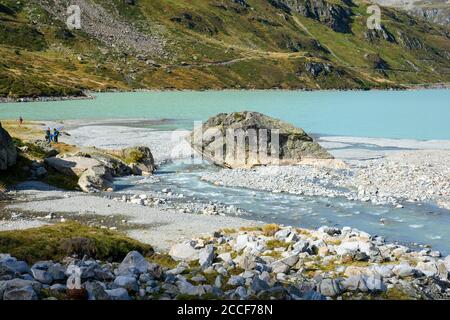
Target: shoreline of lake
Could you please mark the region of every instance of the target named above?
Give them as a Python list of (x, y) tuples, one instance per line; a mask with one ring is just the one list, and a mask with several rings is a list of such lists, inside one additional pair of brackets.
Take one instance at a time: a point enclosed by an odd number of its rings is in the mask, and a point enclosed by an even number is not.
[(363, 89), (330, 89), (326, 90), (318, 89), (319, 90), (311, 89), (284, 89), (280, 88), (262, 89), (209, 89), (201, 90), (179, 89), (147, 89), (121, 90), (93, 91), (87, 90), (83, 91), (84, 95), (70, 96), (59, 96), (51, 97), (47, 96), (14, 98), (0, 97), (0, 104), (15, 103), (51, 102), (75, 100), (92, 100), (96, 99), (96, 94), (107, 93), (135, 93), (144, 92), (151, 93), (174, 92), (236, 92), (249, 91), (256, 92), (260, 91), (291, 92), (352, 92), (379, 91), (404, 91), (427, 90), (438, 90), (443, 89), (447, 90), (450, 89), (450, 83), (437, 83), (435, 84), (418, 84), (407, 86), (403, 88), (399, 88), (381, 89), (377, 88)]

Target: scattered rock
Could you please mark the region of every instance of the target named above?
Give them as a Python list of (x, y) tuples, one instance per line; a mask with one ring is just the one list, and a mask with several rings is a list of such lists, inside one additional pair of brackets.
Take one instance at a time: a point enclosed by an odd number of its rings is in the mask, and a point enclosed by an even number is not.
[(174, 245), (170, 250), (169, 255), (174, 259), (179, 261), (182, 260), (190, 261), (194, 261), (199, 259), (199, 252), (201, 251), (194, 248), (195, 244), (191, 240), (186, 242)]
[(129, 253), (127, 255), (119, 266), (118, 269), (118, 275), (119, 275), (142, 274), (147, 272), (150, 266), (149, 262), (137, 251), (133, 251)]
[(341, 293), (340, 285), (339, 284), (336, 280), (332, 279), (323, 279), (318, 286), (319, 292), (325, 296), (331, 297), (335, 297)]
[(413, 276), (415, 273), (415, 269), (405, 262), (394, 267), (392, 271), (393, 271), (394, 274), (402, 278)]
[(80, 178), (78, 184), (82, 191), (87, 192), (94, 192), (105, 191), (110, 190), (114, 188), (113, 179), (111, 172), (105, 167), (100, 165), (101, 166), (95, 166), (90, 168), (83, 173)]
[(117, 288), (115, 289), (109, 290), (105, 290), (106, 294), (108, 295), (111, 300), (131, 300), (131, 298), (129, 295), (127, 290), (123, 288)]
[(106, 290), (105, 286), (102, 282), (96, 281), (92, 282), (88, 282), (84, 284), (84, 288), (85, 288), (88, 294), (88, 299), (91, 300), (111, 300), (111, 295), (106, 292)]
[(114, 285), (117, 287), (115, 288), (120, 287), (126, 289), (129, 291), (133, 292), (137, 292), (139, 290), (139, 286), (137, 281), (134, 277), (130, 276), (118, 276), (114, 281)]
[[(127, 254), (121, 263), (114, 263), (91, 260), (86, 256), (81, 260), (66, 257), (63, 264), (47, 261), (35, 263), (31, 268), (7, 254), (0, 254), (0, 299), (38, 299), (42, 288), (46, 288), (46, 292), (56, 296), (66, 294), (69, 299), (112, 300), (149, 299), (174, 299), (186, 296), (199, 298), (207, 294), (226, 299), (285, 299), (292, 300), (353, 299), (380, 298), (388, 289), (395, 288), (412, 298), (449, 299), (448, 282), (447, 258), (441, 260), (439, 253), (427, 248), (420, 251), (414, 251), (401, 245), (386, 243), (383, 239), (352, 228), (345, 227), (339, 230), (323, 227), (316, 231), (284, 227), (272, 236), (260, 230), (242, 231), (228, 235), (214, 234), (175, 245), (170, 252), (181, 262), (171, 269), (147, 261), (142, 255), (134, 251)], [(79, 274), (81, 289), (70, 289), (65, 287), (66, 277)], [(271, 241), (280, 242), (280, 247), (267, 250), (267, 244)], [(366, 254), (364, 265), (355, 259), (361, 253)], [(191, 266), (187, 261), (198, 261), (201, 268)], [(327, 255), (320, 254), (321, 248), (328, 248)], [(296, 243), (291, 242), (285, 243), (285, 239), (297, 239)], [(221, 252), (216, 261), (214, 252)], [(209, 284), (211, 277), (214, 281), (214, 285)], [(266, 250), (254, 250), (265, 246)]]
[(199, 255), (199, 263), (202, 269), (205, 269), (211, 266), (215, 257), (214, 248), (214, 246), (213, 245), (209, 245), (204, 248), (200, 250)]
[(36, 293), (31, 285), (29, 285), (24, 287), (9, 289), (5, 290), (3, 297), (3, 300), (38, 300), (38, 297)]

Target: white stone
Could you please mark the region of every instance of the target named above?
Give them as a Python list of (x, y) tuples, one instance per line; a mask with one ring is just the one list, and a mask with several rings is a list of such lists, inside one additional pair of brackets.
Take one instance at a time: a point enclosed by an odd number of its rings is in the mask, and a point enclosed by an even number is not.
[(192, 245), (192, 241), (188, 241), (183, 243), (177, 244), (171, 247), (169, 254), (172, 258), (179, 261), (182, 260), (190, 261), (194, 261), (199, 259), (199, 252), (200, 250), (195, 249)]
[(239, 252), (246, 248), (248, 243), (251, 239), (252, 238), (248, 235), (244, 234), (241, 234), (236, 237), (236, 244), (234, 245), (234, 249)]
[(432, 277), (438, 274), (438, 270), (437, 265), (433, 262), (419, 262), (416, 267), (416, 269), (417, 269), (427, 276), (430, 277)]
[(392, 271), (394, 272), (394, 274), (402, 278), (412, 276), (415, 274), (414, 270), (415, 269), (405, 262), (394, 267)]
[(448, 271), (450, 272), (450, 255), (448, 256), (444, 259), (444, 263)]

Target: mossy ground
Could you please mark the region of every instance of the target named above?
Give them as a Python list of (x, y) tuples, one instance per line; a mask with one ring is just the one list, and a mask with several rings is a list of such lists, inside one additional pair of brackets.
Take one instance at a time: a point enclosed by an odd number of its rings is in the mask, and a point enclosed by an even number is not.
[(395, 287), (388, 289), (386, 292), (381, 295), (381, 298), (387, 300), (411, 300), (411, 297), (407, 294), (396, 287)]
[(52, 260), (59, 261), (65, 257), (75, 254), (82, 257), (85, 253), (93, 258), (102, 260), (121, 261), (128, 252), (135, 250), (140, 252), (144, 255), (149, 255), (153, 253), (153, 249), (150, 245), (144, 244), (130, 238), (118, 232), (92, 227), (85, 226), (79, 223), (73, 222), (64, 223), (17, 231), (6, 231), (0, 232), (0, 252), (6, 252), (19, 259), (32, 263), (42, 260)]
[(273, 250), (277, 248), (288, 248), (290, 245), (290, 243), (289, 243), (275, 239), (270, 239), (272, 240), (267, 241), (267, 247), (269, 250)]
[(273, 236), (276, 232), (280, 230), (280, 226), (276, 224), (267, 224), (262, 227), (262, 231), (265, 236)]
[(175, 261), (169, 254), (165, 253), (155, 253), (149, 257), (148, 260), (153, 263), (157, 264), (168, 269), (172, 269), (176, 267), (177, 266), (179, 262)]

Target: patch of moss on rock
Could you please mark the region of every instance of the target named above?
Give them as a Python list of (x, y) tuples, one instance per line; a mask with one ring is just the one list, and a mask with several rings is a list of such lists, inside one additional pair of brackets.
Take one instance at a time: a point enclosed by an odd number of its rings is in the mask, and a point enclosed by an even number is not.
[(274, 239), (267, 241), (267, 248), (270, 250), (274, 250), (276, 248), (288, 248), (290, 244), (283, 241), (278, 240)]
[(130, 238), (118, 232), (92, 227), (85, 226), (75, 222), (62, 223), (24, 230), (16, 231), (6, 231), (0, 232), (0, 252), (6, 252), (19, 259), (32, 263), (43, 260), (49, 260), (60, 261), (65, 257), (75, 255), (81, 257), (85, 254), (95, 259), (104, 260), (108, 260), (120, 262), (130, 251), (137, 251), (145, 255), (149, 255), (153, 253), (152, 247)]
[(123, 156), (123, 161), (128, 164), (134, 163), (138, 163), (142, 161), (145, 157), (145, 154), (141, 151), (137, 149), (132, 149), (125, 153), (124, 158)]
[(178, 266), (178, 262), (173, 259), (169, 254), (165, 253), (155, 253), (149, 257), (148, 261), (159, 265), (168, 269), (172, 269)]
[(265, 236), (274, 236), (275, 233), (280, 230), (280, 226), (276, 224), (267, 224), (262, 227), (262, 231)]
[(412, 298), (404, 292), (397, 288), (398, 287), (395, 287), (388, 289), (386, 292), (381, 295), (382, 298), (386, 300), (412, 300)]

